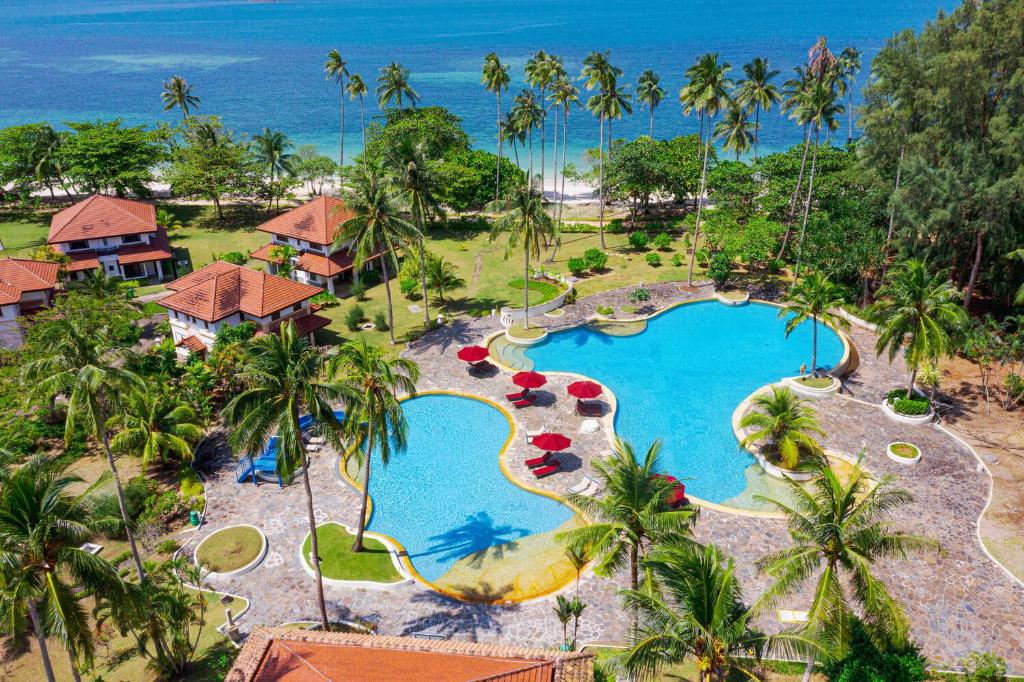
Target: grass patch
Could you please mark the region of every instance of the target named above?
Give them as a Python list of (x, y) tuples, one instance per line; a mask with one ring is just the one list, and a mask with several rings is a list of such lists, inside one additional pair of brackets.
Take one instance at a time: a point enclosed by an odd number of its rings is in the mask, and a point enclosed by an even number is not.
[(42, 211), (38, 212), (29, 210), (0, 211), (0, 242), (4, 246), (3, 255), (13, 257), (27, 257), (32, 250), (46, 243), (52, 213)]
[(202, 542), (197, 552), (197, 561), (208, 570), (216, 572), (229, 572), (243, 568), (256, 559), (262, 547), (262, 537), (256, 528), (249, 526), (237, 526), (216, 531)]
[[(213, 206), (166, 204), (159, 206), (171, 212), (184, 225), (168, 233), (175, 260), (190, 259), (194, 271), (215, 260), (213, 255), (230, 251), (253, 252), (271, 240), (270, 234), (254, 230), (256, 226), (270, 219), (274, 214), (246, 206), (225, 207), (225, 220), (218, 220)], [(248, 264), (254, 266), (263, 262), (250, 260)], [(183, 268), (179, 266), (179, 276), (185, 274)]]
[(165, 284), (153, 284), (135, 288), (134, 293), (136, 298), (142, 296), (160, 293), (168, 290)]
[(920, 450), (914, 445), (906, 443), (897, 443), (890, 446), (890, 449), (894, 455), (902, 458), (911, 459), (917, 458), (920, 454)]
[(535, 340), (541, 338), (546, 333), (543, 327), (539, 327), (535, 326), (527, 328), (521, 324), (517, 324), (507, 329), (507, 335), (512, 338), (526, 340)]
[(729, 290), (731, 291), (719, 292), (719, 295), (728, 300), (735, 301), (741, 301), (746, 299), (748, 295), (745, 291), (737, 290)]
[(640, 333), (646, 330), (647, 326), (647, 320), (629, 320), (627, 321), (596, 321), (589, 324), (589, 328), (597, 332), (610, 336), (632, 336)]
[[(389, 583), (400, 581), (402, 577), (395, 568), (388, 550), (384, 544), (372, 538), (364, 538), (364, 552), (352, 552), (354, 537), (341, 526), (335, 523), (328, 523), (317, 528), (318, 547), (321, 557), (321, 570), (324, 577), (337, 580), (353, 580)], [(311, 543), (311, 539), (307, 534), (302, 551), (308, 565)]]
[(797, 379), (798, 383), (809, 388), (820, 389), (825, 389), (832, 386), (834, 379), (829, 376), (819, 377), (809, 376)]
[[(531, 292), (530, 301), (530, 305), (537, 305), (552, 300), (564, 291), (565, 287), (550, 281), (531, 279), (528, 284), (529, 291)], [(508, 286), (513, 289), (519, 290), (523, 290), (523, 277), (518, 277), (508, 282)]]

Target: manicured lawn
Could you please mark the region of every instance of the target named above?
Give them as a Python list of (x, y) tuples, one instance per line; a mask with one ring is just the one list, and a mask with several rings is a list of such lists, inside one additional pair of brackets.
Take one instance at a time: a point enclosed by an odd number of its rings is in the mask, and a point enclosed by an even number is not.
[(0, 213), (0, 241), (5, 249), (0, 254), (13, 257), (27, 257), (32, 250), (40, 245), (45, 244), (50, 224), (51, 212), (37, 212), (25, 210), (5, 210)]
[(511, 326), (508, 330), (509, 335), (518, 339), (531, 340), (540, 338), (544, 332), (543, 328), (539, 327), (534, 327), (526, 328), (521, 324)]
[[(212, 206), (164, 204), (160, 208), (166, 208), (182, 222), (183, 226), (170, 232), (169, 237), (177, 261), (187, 257), (191, 260), (193, 269), (198, 269), (214, 260), (214, 255), (234, 251), (246, 253), (254, 251), (270, 241), (270, 235), (253, 229), (273, 216), (265, 211), (248, 207), (227, 207), (224, 221), (218, 220)], [(263, 265), (261, 261), (250, 261), (249, 266)], [(184, 274), (179, 267), (179, 275)]]
[(237, 570), (247, 565), (256, 559), (262, 546), (262, 539), (260, 533), (252, 526), (237, 526), (217, 531), (204, 540), (197, 551), (197, 558), (200, 564), (210, 571), (219, 572), (227, 572)]
[[(369, 538), (364, 538), (364, 551), (356, 553), (351, 550), (354, 539), (344, 528), (334, 522), (317, 527), (318, 549), (322, 560), (321, 570), (324, 577), (339, 580), (355, 580), (387, 583), (400, 581), (402, 578), (395, 568), (387, 548), (379, 541)], [(303, 548), (303, 556), (309, 561), (311, 538), (307, 535)]]
[(824, 389), (832, 386), (833, 378), (829, 376), (824, 376), (822, 377), (804, 377), (797, 380), (801, 384), (810, 388)]
[(919, 454), (920, 452), (914, 445), (903, 443), (895, 444), (890, 448), (896, 456), (909, 459), (915, 459)]
[[(529, 300), (531, 305), (537, 305), (551, 300), (558, 296), (565, 288), (553, 282), (538, 280), (531, 280), (528, 285), (530, 293)], [(521, 291), (523, 287), (523, 278), (519, 277), (512, 280), (508, 283), (509, 287)]]

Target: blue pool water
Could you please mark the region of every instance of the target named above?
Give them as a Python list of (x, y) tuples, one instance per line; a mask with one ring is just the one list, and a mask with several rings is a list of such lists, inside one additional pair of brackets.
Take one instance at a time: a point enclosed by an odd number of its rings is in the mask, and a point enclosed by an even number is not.
[(419, 574), (428, 580), (437, 580), (459, 559), (532, 534), (554, 530), (574, 516), (572, 510), (554, 500), (524, 490), (512, 484), (499, 468), (498, 455), (510, 432), (508, 421), (497, 409), (481, 401), (456, 396), (428, 394), (401, 403), (409, 424), (409, 447), (405, 452), (393, 455), (386, 467), (375, 457), (370, 486), (373, 508), (369, 529), (392, 537), (402, 544)]
[[(732, 308), (710, 300), (677, 307), (651, 320), (645, 332), (631, 337), (612, 337), (584, 327), (552, 334), (547, 342), (526, 351), (538, 371), (569, 371), (589, 376), (611, 389), (619, 401), (614, 430), (642, 453), (657, 437), (663, 440), (662, 469), (685, 481), (692, 495), (713, 502), (725, 502), (745, 489), (744, 470), (754, 461), (750, 454), (739, 448), (731, 427), (731, 415), (740, 402), (756, 388), (798, 373), (801, 364), (810, 364), (812, 330), (809, 323), (799, 326), (787, 340), (784, 336), (784, 321), (777, 318), (779, 308), (761, 303)], [(818, 365), (827, 368), (842, 359), (843, 344), (831, 329), (818, 325)]]

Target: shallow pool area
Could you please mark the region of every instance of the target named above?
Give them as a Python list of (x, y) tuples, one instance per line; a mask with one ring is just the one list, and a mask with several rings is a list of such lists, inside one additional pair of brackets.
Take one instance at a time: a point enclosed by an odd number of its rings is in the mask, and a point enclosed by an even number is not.
[[(515, 555), (518, 546), (537, 545), (530, 537), (549, 534), (577, 518), (572, 510), (554, 499), (525, 490), (510, 481), (499, 466), (499, 456), (510, 435), (510, 424), (504, 413), (485, 401), (449, 394), (424, 394), (401, 403), (409, 425), (407, 451), (393, 454), (387, 466), (383, 466), (375, 453), (369, 490), (374, 505), (368, 529), (390, 537), (403, 546), (415, 571), (423, 579), (455, 592), (458, 579), (445, 575), (455, 568), (464, 576), (466, 568), (493, 564), (495, 559)], [(511, 585), (489, 585), (490, 594), (478, 596), (484, 599), (522, 595)]]
[[(779, 307), (759, 302), (733, 307), (714, 301), (700, 301), (675, 307), (649, 320), (643, 333), (618, 337), (584, 326), (551, 334), (545, 342), (524, 351), (537, 371), (563, 371), (583, 374), (607, 386), (616, 396), (615, 432), (642, 452), (658, 437), (663, 441), (661, 468), (684, 481), (690, 494), (709, 502), (722, 503), (741, 496), (748, 485), (746, 470), (756, 460), (738, 445), (731, 424), (732, 413), (742, 400), (759, 387), (799, 373), (801, 364), (810, 364), (812, 331), (810, 322), (798, 327), (787, 339), (784, 334), (785, 319), (778, 319)], [(818, 325), (818, 366), (831, 367), (841, 360), (845, 346), (834, 330)]]

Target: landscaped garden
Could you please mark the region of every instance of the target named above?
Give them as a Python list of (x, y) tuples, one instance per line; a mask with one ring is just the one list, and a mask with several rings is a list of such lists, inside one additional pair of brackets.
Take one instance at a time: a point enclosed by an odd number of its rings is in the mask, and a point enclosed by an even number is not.
[(196, 561), (203, 569), (218, 573), (231, 573), (247, 567), (259, 558), (264, 548), (264, 537), (258, 529), (252, 526), (240, 525), (219, 530), (204, 539), (195, 552)]
[[(392, 583), (402, 580), (402, 576), (396, 569), (390, 552), (386, 545), (372, 538), (365, 538), (363, 552), (352, 552), (354, 537), (339, 524), (331, 523), (317, 527), (318, 549), (321, 561), (320, 566), (323, 577), (332, 580)], [(308, 567), (310, 565), (311, 539), (307, 534), (302, 547), (302, 554)]]

